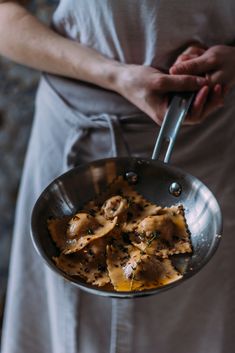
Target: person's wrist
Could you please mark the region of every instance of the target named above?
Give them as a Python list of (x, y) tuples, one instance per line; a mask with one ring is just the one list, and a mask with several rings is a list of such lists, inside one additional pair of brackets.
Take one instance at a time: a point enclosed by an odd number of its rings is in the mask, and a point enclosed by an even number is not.
[(115, 61), (111, 62), (108, 69), (107, 70), (107, 85), (108, 85), (107, 89), (114, 91), (117, 93), (122, 94), (123, 82), (123, 78), (125, 77), (126, 71), (126, 64)]
[(65, 52), (69, 52), (69, 59), (73, 58), (72, 59), (71, 72), (71, 77), (77, 80), (85, 81), (104, 88), (110, 90), (116, 91), (119, 79), (119, 71), (123, 64), (115, 60), (108, 58), (96, 50), (71, 41), (66, 40), (66, 42), (69, 46), (70, 51), (68, 50)]

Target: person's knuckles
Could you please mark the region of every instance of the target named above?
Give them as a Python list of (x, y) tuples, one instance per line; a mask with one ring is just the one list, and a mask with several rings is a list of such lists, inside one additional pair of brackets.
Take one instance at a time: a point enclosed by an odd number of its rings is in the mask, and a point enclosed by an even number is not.
[(170, 66), (169, 73), (169, 74), (173, 75), (176, 74), (177, 74), (176, 62), (171, 68)]
[(185, 86), (189, 88), (187, 89), (196, 89), (201, 88), (204, 83), (205, 85), (205, 81), (204, 78), (199, 77), (187, 76), (185, 78)]
[(211, 54), (206, 57), (206, 61), (207, 65), (208, 68), (213, 69), (217, 68), (220, 62), (220, 58), (217, 52), (212, 52)]
[(210, 75), (209, 76), (211, 85), (214, 86), (217, 84), (223, 85), (224, 84), (227, 82), (229, 82), (229, 77), (225, 77), (227, 76), (225, 75), (223, 70), (218, 70), (214, 72)]
[(165, 75), (160, 77), (159, 77), (157, 85), (158, 85), (158, 90), (161, 92), (168, 92), (173, 90), (177, 90), (180, 87), (182, 87), (182, 79), (178, 77)]
[(174, 76), (174, 81), (175, 89), (177, 90), (181, 90), (192, 91), (197, 90), (202, 87), (202, 86), (205, 82), (204, 78), (202, 78), (194, 76), (182, 75), (178, 75), (180, 76)]
[(172, 82), (168, 75), (163, 75), (159, 76), (156, 82), (156, 87), (160, 92), (164, 92), (168, 91), (169, 87), (171, 86), (171, 82)]
[(188, 56), (187, 54), (183, 54), (178, 57), (177, 58), (172, 67), (173, 69), (174, 65), (178, 65), (177, 64), (182, 62), (186, 60)]
[(177, 58), (176, 62), (173, 64), (176, 65), (180, 63), (182, 63), (186, 61), (194, 59), (198, 57), (198, 55), (194, 54), (185, 54), (181, 55), (181, 56)]
[(208, 69), (208, 63), (207, 56), (201, 55), (203, 56), (199, 56), (196, 58), (180, 63), (176, 65), (176, 70), (179, 71), (180, 74), (197, 75), (199, 74), (200, 75), (205, 73)]
[(175, 66), (176, 73), (177, 72), (181, 74), (184, 74), (191, 73), (191, 72), (196, 70), (197, 69), (197, 65), (194, 61), (194, 59), (192, 60), (190, 60), (179, 63), (176, 65)]

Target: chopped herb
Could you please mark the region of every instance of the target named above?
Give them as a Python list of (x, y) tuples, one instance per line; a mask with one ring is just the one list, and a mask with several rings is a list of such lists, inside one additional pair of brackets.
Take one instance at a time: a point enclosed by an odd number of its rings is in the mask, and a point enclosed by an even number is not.
[(132, 219), (133, 215), (133, 213), (129, 212), (127, 212), (127, 221), (130, 221)]
[(86, 232), (88, 233), (86, 234), (93, 235), (94, 235), (94, 231), (90, 228), (88, 228)]
[(172, 243), (171, 245), (170, 241), (167, 240), (163, 238), (162, 237), (161, 241), (164, 245), (168, 247), (172, 247)]
[(125, 243), (130, 244), (131, 243), (130, 238), (128, 233), (122, 233), (122, 238)]
[(116, 245), (119, 250), (125, 252), (126, 250), (122, 244), (118, 244)]
[(139, 204), (137, 204), (137, 207), (139, 211), (143, 211), (143, 206)]
[(153, 238), (154, 236), (154, 239), (159, 238), (160, 238), (161, 234), (159, 231), (155, 231), (151, 233), (151, 237)]
[[(154, 240), (159, 238), (160, 234), (160, 233), (156, 231), (152, 233), (151, 234), (151, 238), (146, 242), (147, 244), (143, 250), (141, 251), (141, 255), (143, 255), (145, 251), (151, 244)], [(140, 234), (140, 237), (143, 241), (143, 237), (142, 239)]]
[(106, 269), (104, 265), (102, 264), (98, 264), (98, 269), (100, 272), (104, 272)]
[(144, 233), (140, 233), (136, 232), (135, 235), (139, 237), (142, 242), (145, 238), (145, 234)]
[(94, 209), (89, 209), (88, 212), (91, 216), (95, 216), (96, 213)]
[(128, 207), (132, 207), (130, 206), (134, 205), (134, 202), (131, 198), (127, 197), (126, 198)]
[(124, 260), (128, 260), (129, 258), (129, 254), (128, 256), (124, 256), (122, 259)]
[(173, 240), (178, 241), (180, 239), (179, 236), (175, 235), (173, 235)]

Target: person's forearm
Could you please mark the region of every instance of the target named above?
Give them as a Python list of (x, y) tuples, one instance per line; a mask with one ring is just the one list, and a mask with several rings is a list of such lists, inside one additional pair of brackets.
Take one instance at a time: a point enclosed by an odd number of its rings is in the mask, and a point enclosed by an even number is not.
[(169, 92), (182, 92), (189, 91), (196, 92), (203, 86), (207, 84), (206, 78), (193, 75), (170, 75), (162, 72), (155, 68), (150, 66), (130, 64), (123, 64), (102, 55), (96, 51), (81, 44), (61, 36), (41, 23), (34, 17), (27, 12), (24, 8), (12, 2), (4, 2), (0, 0), (0, 53), (17, 62), (40, 70), (76, 79), (86, 81), (116, 92), (121, 95), (158, 123), (161, 124), (162, 119), (166, 110)]
[(113, 60), (106, 58), (95, 50), (59, 35), (39, 21), (22, 7), (14, 3), (7, 2), (5, 3), (0, 3), (0, 55), (6, 56), (12, 60), (24, 65), (43, 71), (81, 80), (87, 81), (108, 89), (115, 90), (118, 73), (121, 68), (121, 64)]

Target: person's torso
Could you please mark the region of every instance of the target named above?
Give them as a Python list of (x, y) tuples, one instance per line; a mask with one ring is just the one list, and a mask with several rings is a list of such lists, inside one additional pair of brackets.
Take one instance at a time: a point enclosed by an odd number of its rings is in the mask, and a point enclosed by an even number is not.
[(149, 65), (163, 69), (168, 69), (179, 53), (192, 42), (197, 42), (209, 47), (218, 44), (229, 44), (235, 40), (235, 1), (227, 0), (222, 3), (218, 0), (211, 1), (207, 0), (163, 0), (101, 0), (62, 0), (53, 16), (53, 24), (56, 31), (76, 41), (94, 48), (105, 55), (123, 62)]

